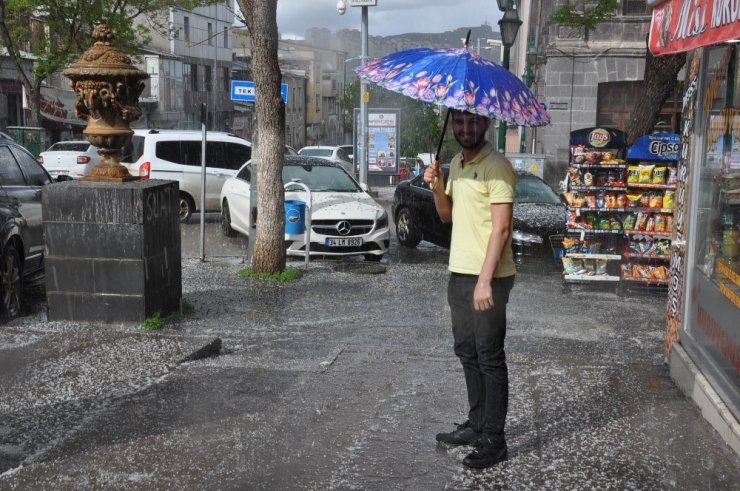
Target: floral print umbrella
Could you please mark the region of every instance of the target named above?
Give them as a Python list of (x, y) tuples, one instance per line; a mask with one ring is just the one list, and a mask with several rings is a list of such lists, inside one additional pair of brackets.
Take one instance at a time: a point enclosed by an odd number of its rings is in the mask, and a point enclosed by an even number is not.
[(532, 91), (516, 76), (501, 66), (486, 59), (464, 47), (457, 49), (416, 48), (397, 52), (373, 60), (355, 69), (359, 76), (374, 84), (422, 101), (468, 112), (503, 121), (510, 125), (523, 126), (541, 126), (549, 124), (550, 118), (543, 104), (538, 101)]

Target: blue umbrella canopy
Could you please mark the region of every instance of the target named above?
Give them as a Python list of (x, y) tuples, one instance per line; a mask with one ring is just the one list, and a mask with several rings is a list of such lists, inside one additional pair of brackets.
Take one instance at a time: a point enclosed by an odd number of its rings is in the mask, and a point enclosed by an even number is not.
[(542, 126), (550, 123), (550, 117), (544, 105), (539, 102), (531, 90), (516, 76), (501, 66), (486, 59), (464, 47), (457, 49), (416, 48), (397, 52), (370, 61), (354, 69), (359, 76), (374, 84), (424, 102), (469, 112), (503, 121), (510, 125), (523, 126)]

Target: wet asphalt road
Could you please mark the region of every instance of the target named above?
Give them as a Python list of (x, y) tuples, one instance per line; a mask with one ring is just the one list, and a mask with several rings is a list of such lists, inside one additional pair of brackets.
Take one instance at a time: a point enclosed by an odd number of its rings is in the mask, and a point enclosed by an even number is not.
[[(383, 274), (359, 274), (359, 261), (316, 261), (298, 283), (283, 285), (241, 280), (236, 274), (243, 265), (239, 257), (183, 260), (183, 296), (196, 308), (192, 314), (171, 321), (157, 334), (141, 334), (129, 325), (97, 326), (45, 321), (43, 307), (29, 307), (25, 315), (0, 329), (0, 489), (398, 489), (421, 490), (452, 489), (736, 489), (740, 478), (740, 460), (670, 381), (663, 354), (664, 302), (658, 298), (579, 290), (563, 295), (559, 275), (534, 269), (520, 273), (509, 304), (508, 354), (511, 398), (507, 425), (509, 461), (485, 471), (464, 470), (460, 462), (469, 449), (436, 445), (434, 434), (464, 420), (466, 407), (462, 371), (452, 351), (446, 295), (446, 251), (426, 244), (416, 251), (400, 250), (394, 242)], [(219, 356), (181, 363), (183, 357), (217, 337), (223, 341)]]

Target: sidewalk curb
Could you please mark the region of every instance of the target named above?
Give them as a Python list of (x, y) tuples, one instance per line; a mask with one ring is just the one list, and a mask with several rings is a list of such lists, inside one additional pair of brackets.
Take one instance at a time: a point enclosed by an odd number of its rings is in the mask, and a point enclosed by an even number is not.
[(736, 454), (740, 455), (740, 425), (705, 377), (699, 370), (689, 355), (679, 344), (675, 344), (670, 359), (670, 376), (682, 392), (699, 407), (703, 416), (720, 435), (725, 442), (734, 450)]

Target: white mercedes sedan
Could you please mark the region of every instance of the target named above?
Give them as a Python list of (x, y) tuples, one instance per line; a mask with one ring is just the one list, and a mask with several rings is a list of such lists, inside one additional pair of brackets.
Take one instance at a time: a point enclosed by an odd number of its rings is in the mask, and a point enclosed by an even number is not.
[[(305, 257), (306, 249), (306, 235), (310, 236), (310, 257), (362, 255), (366, 261), (379, 261), (388, 250), (390, 238), (388, 214), (367, 192), (367, 187), (360, 184), (339, 165), (321, 158), (285, 155), (282, 176), (283, 182), (288, 184), (284, 199), (292, 204), (296, 201), (305, 202), (304, 233), (296, 233), (295, 224), (291, 224), (285, 235), (287, 255)], [(256, 210), (250, 214), (250, 181), (256, 177), (256, 162), (252, 160), (242, 166), (235, 177), (227, 178), (221, 192), (221, 228), (225, 236), (232, 237), (239, 233), (249, 236), (256, 219)], [(308, 186), (309, 194), (302, 185)], [(310, 233), (306, 234), (310, 224)]]

